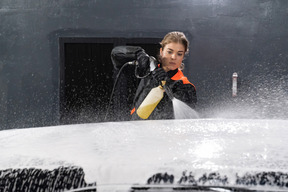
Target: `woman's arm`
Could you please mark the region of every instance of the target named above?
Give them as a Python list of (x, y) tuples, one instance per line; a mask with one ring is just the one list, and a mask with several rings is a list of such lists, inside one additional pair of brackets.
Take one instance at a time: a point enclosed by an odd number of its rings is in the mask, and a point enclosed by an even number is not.
[(139, 71), (145, 71), (149, 66), (149, 57), (141, 47), (137, 46), (118, 46), (114, 48), (113, 48), (111, 52), (111, 59), (113, 63), (115, 69), (120, 69), (125, 63), (133, 61), (137, 61), (138, 63)]
[(174, 83), (171, 83), (174, 85), (170, 85), (170, 87), (173, 93), (173, 95), (175, 98), (180, 100), (188, 105), (194, 109), (197, 102), (197, 98), (196, 91), (195, 87), (191, 84), (190, 83), (186, 84), (184, 84), (182, 80), (179, 80)]

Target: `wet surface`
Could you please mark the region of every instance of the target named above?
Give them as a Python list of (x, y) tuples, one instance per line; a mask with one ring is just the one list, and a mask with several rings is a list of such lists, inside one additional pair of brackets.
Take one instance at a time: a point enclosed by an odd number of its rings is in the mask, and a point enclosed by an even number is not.
[[(118, 184), (146, 184), (148, 179), (156, 173), (166, 173), (174, 176), (174, 184), (181, 180), (183, 171), (187, 170), (186, 177), (191, 173), (198, 184), (200, 179), (206, 173), (207, 178), (212, 173), (219, 174), (222, 181), (227, 177), (228, 184), (245, 183), (243, 178), (251, 179), (257, 176), (264, 178), (270, 174), (280, 175), (283, 181), (287, 173), (284, 171), (288, 170), (286, 141), (288, 121), (284, 120), (265, 120), (233, 119), (229, 120), (217, 119), (195, 119), (190, 120), (141, 121), (129, 122), (115, 122), (61, 126), (0, 131), (1, 155), (0, 170), (13, 169), (37, 168), (52, 170), (62, 166), (66, 167), (73, 166), (81, 167), (85, 173), (85, 182), (90, 183), (97, 182), (97, 185)], [(261, 179), (257, 181), (259, 185), (264, 184)], [(266, 173), (265, 177), (258, 175)], [(285, 183), (279, 184), (285, 187)], [(269, 186), (266, 182), (264, 186)], [(277, 183), (274, 187), (279, 187)]]
[(92, 186), (96, 186), (96, 183), (87, 184), (84, 179), (85, 174), (82, 168), (78, 167), (60, 167), (53, 170), (45, 170), (32, 168), (24, 169), (12, 169), (0, 170), (0, 191), (9, 191), (14, 192), (19, 191), (23, 192), (44, 191), (50, 192), (61, 191), (86, 187)]

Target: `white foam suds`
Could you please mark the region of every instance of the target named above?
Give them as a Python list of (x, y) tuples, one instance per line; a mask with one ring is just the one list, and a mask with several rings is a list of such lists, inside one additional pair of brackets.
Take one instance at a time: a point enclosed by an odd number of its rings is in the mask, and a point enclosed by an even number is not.
[(272, 170), (285, 172), (288, 168), (287, 158), (288, 152), (286, 144), (288, 132), (288, 120), (250, 120), (244, 119), (240, 120), (192, 119), (189, 120), (171, 120), (115, 122), (60, 126), (37, 128), (19, 129), (0, 131), (0, 170), (11, 168), (27, 168), (31, 167), (53, 169), (62, 166), (68, 166), (73, 165), (83, 167), (86, 175), (85, 180), (89, 183), (97, 181), (97, 185), (112, 184), (124, 184), (145, 183), (149, 177), (158, 172), (167, 172), (176, 176), (175, 181), (179, 179), (183, 170), (192, 171), (196, 178), (206, 172), (217, 171), (222, 175), (226, 175), (230, 178), (235, 178), (235, 173), (244, 173), (248, 171), (261, 171)]

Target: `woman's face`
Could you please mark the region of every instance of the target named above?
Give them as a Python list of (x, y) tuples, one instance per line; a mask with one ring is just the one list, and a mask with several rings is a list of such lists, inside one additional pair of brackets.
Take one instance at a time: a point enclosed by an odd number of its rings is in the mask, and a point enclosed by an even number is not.
[(173, 42), (166, 45), (163, 50), (160, 47), (160, 53), (162, 64), (162, 68), (167, 72), (171, 70), (175, 70), (175, 69), (179, 68), (183, 60), (185, 53), (185, 49), (184, 45), (180, 43), (175, 43)]

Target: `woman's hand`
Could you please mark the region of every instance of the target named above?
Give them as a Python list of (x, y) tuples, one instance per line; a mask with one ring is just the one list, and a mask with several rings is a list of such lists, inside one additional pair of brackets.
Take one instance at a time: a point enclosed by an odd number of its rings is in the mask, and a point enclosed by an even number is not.
[(140, 48), (142, 49), (139, 49), (136, 53), (136, 59), (138, 63), (138, 67), (139, 65), (140, 69), (144, 69), (148, 67), (146, 66), (149, 66), (150, 61), (149, 59), (149, 55), (145, 53), (144, 49)]
[(153, 79), (158, 83), (156, 84), (162, 85), (162, 81), (166, 81), (168, 79), (168, 75), (167, 74), (164, 70), (163, 68), (159, 68), (155, 69), (153, 72), (152, 70), (152, 75)]

